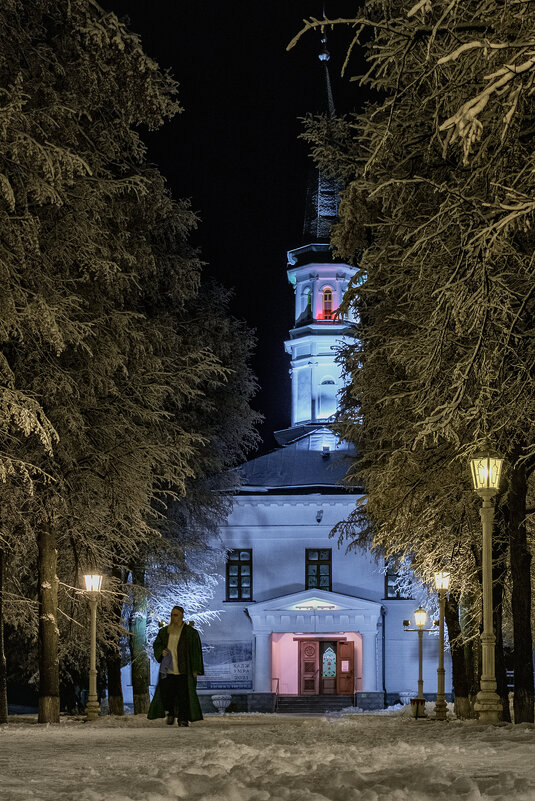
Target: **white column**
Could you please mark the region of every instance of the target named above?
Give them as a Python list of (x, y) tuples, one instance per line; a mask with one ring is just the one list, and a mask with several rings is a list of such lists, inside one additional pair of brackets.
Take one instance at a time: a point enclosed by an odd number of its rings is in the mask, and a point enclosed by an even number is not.
[(377, 660), (376, 651), (377, 633), (376, 632), (362, 632), (362, 674), (362, 692), (377, 692)]
[(314, 319), (316, 319), (318, 311), (322, 311), (319, 305), (318, 288), (318, 280), (319, 276), (318, 273), (310, 273), (311, 287), (312, 314)]
[(335, 290), (335, 297), (333, 297), (333, 309), (338, 309), (342, 301), (343, 294), (342, 287), (342, 281), (339, 275), (337, 275), (335, 285), (336, 289)]
[(257, 692), (267, 693), (271, 692), (272, 662), (271, 632), (261, 632), (255, 634), (255, 670), (254, 691)]
[(292, 366), (289, 371), (291, 379), (291, 397), (292, 401), (291, 416), (291, 424), (295, 425), (296, 420), (297, 416), (297, 398), (298, 394), (297, 383), (297, 373), (294, 367), (294, 364), (292, 360)]

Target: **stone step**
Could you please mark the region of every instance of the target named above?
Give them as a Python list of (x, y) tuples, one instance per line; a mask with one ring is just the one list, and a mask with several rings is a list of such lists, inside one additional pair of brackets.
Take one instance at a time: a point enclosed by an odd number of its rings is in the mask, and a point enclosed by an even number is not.
[(290, 713), (320, 713), (333, 710), (341, 709), (353, 705), (353, 696), (327, 696), (279, 696), (278, 701), (278, 711)]
[(323, 695), (306, 695), (299, 696), (279, 695), (279, 701), (299, 702), (303, 702), (307, 703), (312, 702), (322, 702), (326, 701), (341, 702), (353, 699), (353, 695), (329, 695), (325, 694)]

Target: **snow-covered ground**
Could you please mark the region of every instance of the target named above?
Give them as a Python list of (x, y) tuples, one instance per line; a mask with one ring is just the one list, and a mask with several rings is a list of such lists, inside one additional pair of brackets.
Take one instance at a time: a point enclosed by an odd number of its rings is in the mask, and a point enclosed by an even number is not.
[(535, 726), (529, 725), (490, 727), (473, 722), (412, 720), (405, 710), (397, 714), (361, 714), (300, 717), (288, 715), (214, 715), (185, 729), (137, 716), (121, 718), (103, 717), (90, 724), (68, 717), (57, 726), (37, 726), (34, 717), (13, 716), (8, 726), (0, 726), (0, 797), (1, 801), (177, 801), (386, 801), (480, 801), (535, 801)]

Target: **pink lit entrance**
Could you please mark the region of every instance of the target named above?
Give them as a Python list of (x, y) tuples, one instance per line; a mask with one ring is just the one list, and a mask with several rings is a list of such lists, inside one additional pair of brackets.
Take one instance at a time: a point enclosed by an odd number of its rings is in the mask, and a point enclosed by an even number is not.
[(338, 632), (324, 634), (272, 633), (272, 677), (278, 680), (280, 695), (303, 695), (344, 694), (351, 695), (362, 688), (362, 640), (360, 634), (353, 632)]

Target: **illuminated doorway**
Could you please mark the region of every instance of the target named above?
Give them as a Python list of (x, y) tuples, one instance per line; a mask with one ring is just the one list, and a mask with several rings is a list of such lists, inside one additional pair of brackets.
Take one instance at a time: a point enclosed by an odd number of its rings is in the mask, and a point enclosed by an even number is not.
[(354, 663), (354, 643), (346, 640), (299, 640), (299, 695), (322, 695), (326, 694), (353, 695), (355, 682)]

